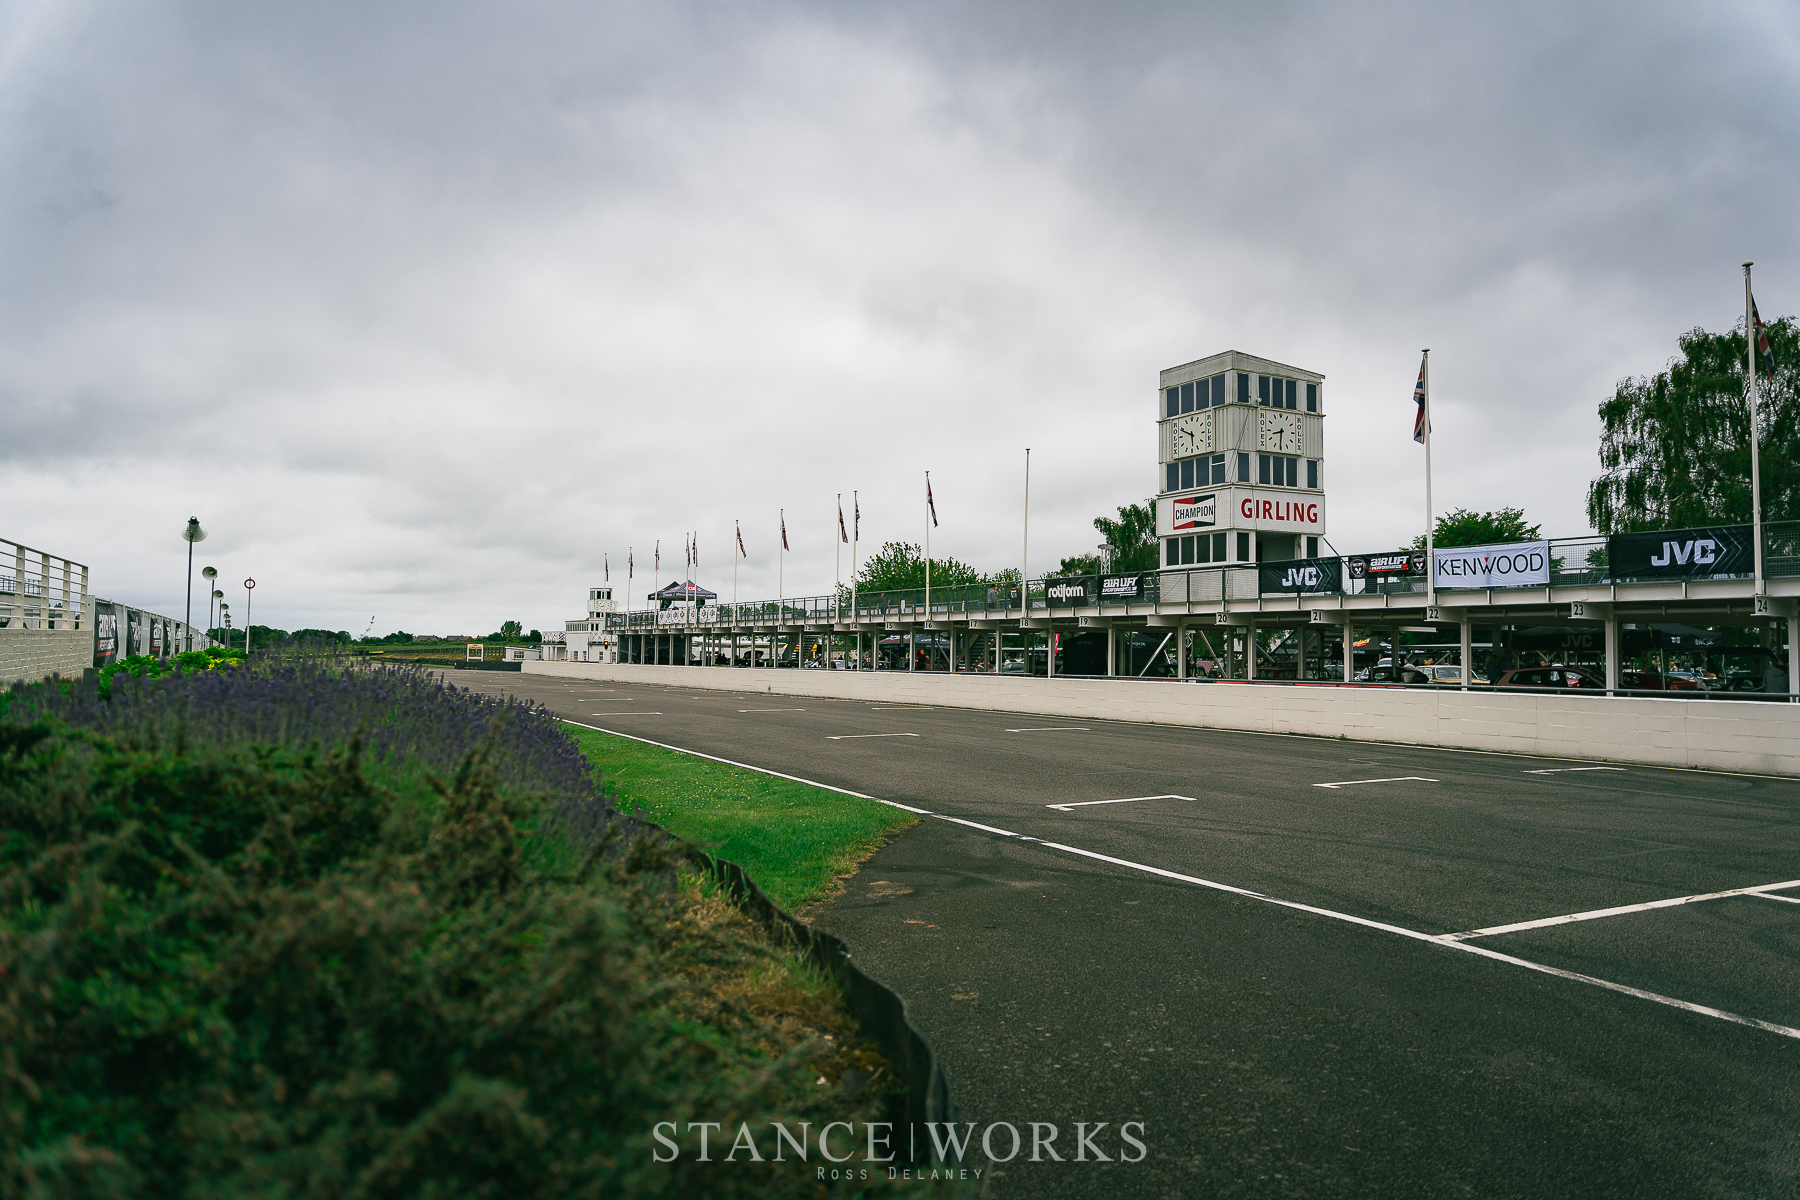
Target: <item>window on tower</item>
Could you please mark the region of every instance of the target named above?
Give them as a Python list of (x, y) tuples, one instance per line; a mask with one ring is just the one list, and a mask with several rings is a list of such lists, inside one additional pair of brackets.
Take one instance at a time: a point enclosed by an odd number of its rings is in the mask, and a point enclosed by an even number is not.
[(1306, 383), (1306, 411), (1315, 413), (1319, 411), (1318, 406), (1318, 385), (1314, 383)]

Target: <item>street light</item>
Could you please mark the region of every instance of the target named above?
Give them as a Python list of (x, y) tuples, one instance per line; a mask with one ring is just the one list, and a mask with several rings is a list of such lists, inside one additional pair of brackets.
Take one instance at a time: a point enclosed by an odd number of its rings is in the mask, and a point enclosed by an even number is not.
[(182, 536), (189, 544), (186, 611), (184, 617), (186, 648), (189, 652), (193, 649), (192, 644), (191, 617), (193, 544), (205, 539), (207, 535), (196, 517), (190, 517)]
[[(206, 581), (209, 589), (213, 588), (213, 583), (217, 575), (217, 571), (214, 567), (208, 566), (203, 568), (201, 574)], [(209, 598), (208, 624), (209, 634), (215, 623), (213, 615), (213, 603), (218, 597), (219, 593), (213, 591)]]
[[(211, 594), (211, 601), (214, 602), (222, 601), (224, 597), (224, 593), (220, 590), (215, 589)], [(213, 624), (209, 629), (223, 623), (215, 618)]]
[(228, 603), (221, 603), (219, 607), (219, 620), (225, 631), (225, 644), (229, 651), (230, 645), (231, 620)]
[(251, 608), (252, 593), (256, 585), (254, 578), (246, 578), (243, 585), (246, 591), (246, 623), (244, 628), (245, 636), (245, 654), (247, 660), (250, 648)]

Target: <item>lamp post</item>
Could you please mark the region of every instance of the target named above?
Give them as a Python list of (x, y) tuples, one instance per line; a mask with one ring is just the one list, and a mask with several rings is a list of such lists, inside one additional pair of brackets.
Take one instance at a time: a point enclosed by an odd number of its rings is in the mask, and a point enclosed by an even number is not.
[(257, 584), (253, 578), (246, 578), (243, 585), (246, 591), (246, 621), (244, 629), (245, 637), (245, 654), (247, 659), (250, 652), (251, 604), (253, 590)]
[(211, 566), (202, 567), (202, 574), (210, 593), (208, 600), (208, 630), (214, 627), (213, 610), (213, 603), (218, 597), (214, 584), (217, 574), (217, 569)]
[(228, 603), (221, 602), (219, 606), (219, 620), (225, 631), (225, 645), (229, 651), (230, 645), (231, 620)]
[[(224, 594), (221, 590), (215, 589), (211, 595), (212, 601), (216, 603), (223, 600)], [(213, 620), (213, 624), (210, 628), (222, 623), (215, 617)]]
[(189, 543), (187, 584), (186, 593), (186, 610), (184, 615), (185, 639), (185, 650), (193, 650), (192, 642), (191, 619), (193, 545), (207, 536), (196, 517), (190, 517), (182, 537)]

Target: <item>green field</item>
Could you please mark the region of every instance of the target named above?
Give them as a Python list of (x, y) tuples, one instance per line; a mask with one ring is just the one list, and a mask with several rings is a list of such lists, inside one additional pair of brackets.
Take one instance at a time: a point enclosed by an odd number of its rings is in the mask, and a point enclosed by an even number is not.
[(916, 823), (917, 818), (901, 809), (572, 725), (564, 725), (592, 764), (600, 769), (623, 807), (641, 806), (650, 819), (713, 854), (743, 866), (776, 903), (789, 910), (828, 897), (833, 884), (892, 836)]

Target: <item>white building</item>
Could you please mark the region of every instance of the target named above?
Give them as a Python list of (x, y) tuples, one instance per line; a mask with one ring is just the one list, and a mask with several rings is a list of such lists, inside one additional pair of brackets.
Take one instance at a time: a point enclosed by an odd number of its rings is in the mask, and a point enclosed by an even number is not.
[(543, 659), (592, 662), (609, 664), (618, 662), (618, 634), (605, 631), (605, 615), (614, 611), (616, 607), (610, 586), (589, 588), (586, 618), (565, 622), (565, 631), (545, 633), (543, 645)]
[(1317, 557), (1326, 531), (1323, 450), (1323, 375), (1232, 350), (1161, 372), (1157, 400), (1159, 435), (1157, 522), (1164, 569), (1214, 563), (1238, 564)]

